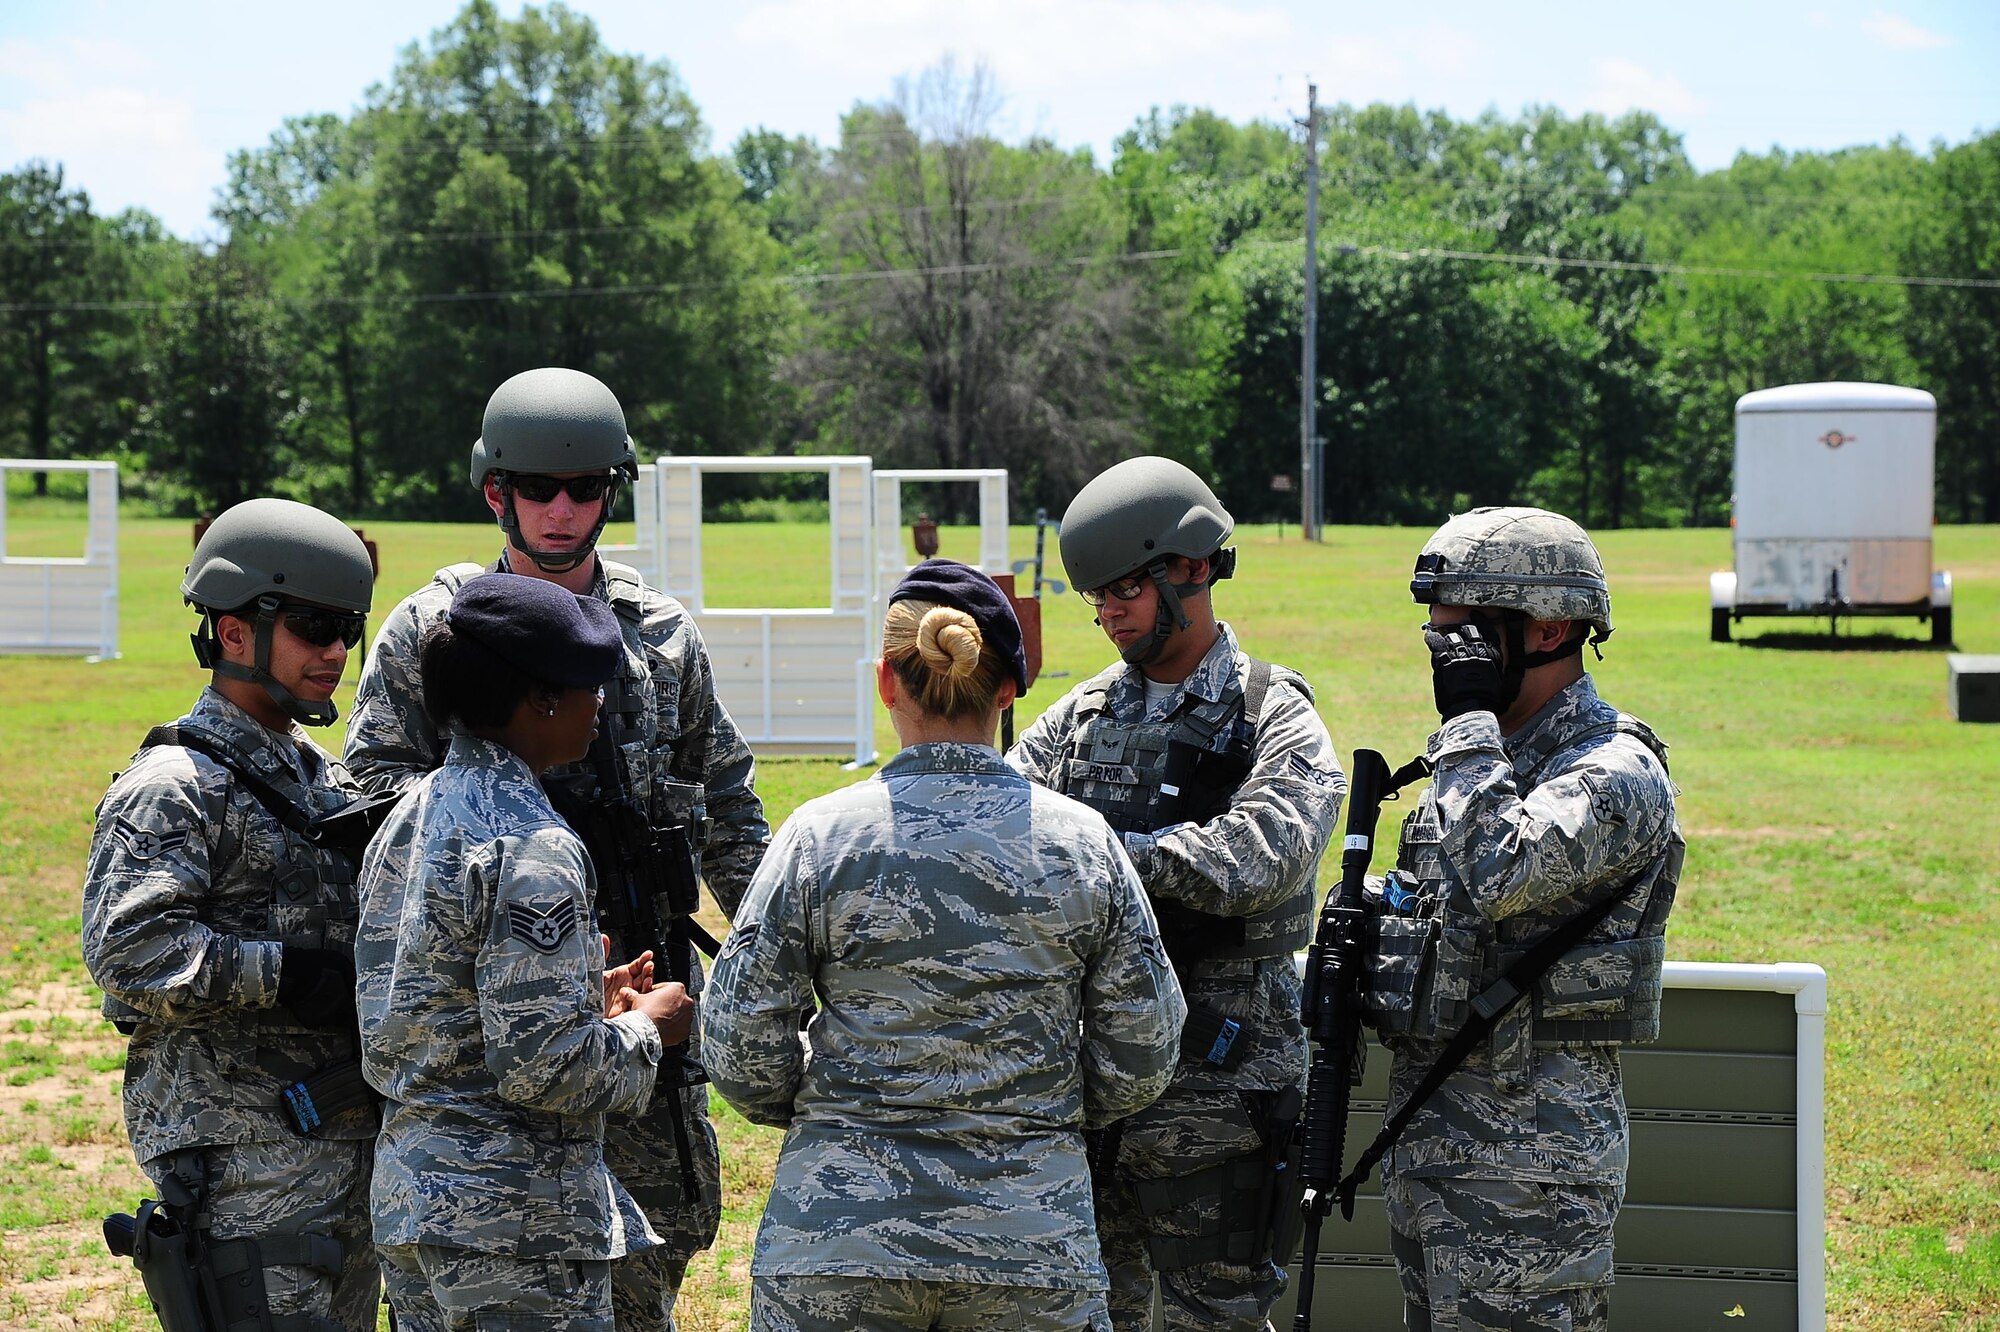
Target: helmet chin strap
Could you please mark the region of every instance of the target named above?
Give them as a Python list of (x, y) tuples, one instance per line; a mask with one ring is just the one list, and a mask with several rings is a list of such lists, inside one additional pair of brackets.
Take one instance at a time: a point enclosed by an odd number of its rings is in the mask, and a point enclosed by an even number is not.
[(212, 611), (203, 610), (203, 629), (192, 637), (197, 660), (220, 677), (258, 684), (286, 715), (307, 726), (326, 727), (338, 720), (338, 710), (331, 700), (315, 703), (298, 698), (270, 673), (271, 646), (280, 600), (272, 595), (258, 598), (255, 625), (255, 665), (249, 668), (223, 657), (214, 627)]
[(1206, 585), (1192, 582), (1180, 585), (1172, 584), (1167, 577), (1167, 561), (1158, 561), (1146, 567), (1146, 571), (1153, 581), (1157, 590), (1155, 621), (1150, 631), (1121, 650), (1121, 659), (1129, 665), (1143, 666), (1157, 660), (1174, 631), (1188, 629), (1192, 623), (1181, 604), (1184, 600), (1200, 593)]
[(515, 493), (509, 477), (497, 482), (504, 499), (499, 521), (510, 546), (526, 555), (543, 572), (554, 574), (567, 573), (579, 567), (592, 556), (600, 536), (607, 523), (616, 495), (616, 479), (605, 490), (599, 518), (590, 533), (576, 550), (569, 552), (540, 551), (528, 545), (522, 534), (515, 506)]
[[(1518, 698), (1527, 670), (1559, 661), (1573, 654), (1580, 655), (1585, 635), (1570, 635), (1557, 649), (1530, 653), (1525, 650), (1525, 626), (1530, 617), (1524, 612), (1510, 609), (1499, 612), (1500, 642), (1503, 653), (1502, 671), (1504, 688), (1498, 711), (1503, 712)], [(1475, 614), (1473, 618), (1485, 629), (1490, 629), (1496, 617), (1489, 614)]]

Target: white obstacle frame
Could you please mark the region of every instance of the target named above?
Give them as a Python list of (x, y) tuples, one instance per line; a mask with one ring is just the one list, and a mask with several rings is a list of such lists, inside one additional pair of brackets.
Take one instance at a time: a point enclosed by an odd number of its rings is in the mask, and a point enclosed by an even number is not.
[[(1009, 516), (1006, 469), (884, 469), (873, 472), (875, 504), (874, 516), (877, 553), (877, 603), (883, 603), (910, 566), (904, 558), (901, 496), (904, 483), (976, 483), (979, 488), (979, 555), (976, 566), (994, 576), (1009, 572)], [(877, 609), (886, 612), (885, 603)]]
[[(0, 652), (84, 656), (93, 661), (118, 658), (118, 475), (116, 463), (101, 461), (0, 459)], [(5, 555), (6, 512), (4, 478), (9, 471), (86, 473), (88, 526), (83, 557), (17, 557)]]
[(649, 586), (661, 587), (664, 573), (660, 563), (661, 524), (659, 518), (660, 493), (656, 467), (652, 464), (642, 464), (632, 485), (635, 543), (600, 543), (597, 549), (606, 557), (637, 569)]
[[(654, 465), (659, 587), (688, 608), (705, 640), (719, 696), (747, 743), (758, 753), (850, 754), (856, 765), (874, 761), (876, 618), (871, 460), (864, 456), (735, 457), (660, 457)], [(827, 475), (830, 526), (829, 603), (826, 607), (742, 608), (707, 606), (702, 568), (702, 477), (712, 473), (788, 473), (821, 471)]]

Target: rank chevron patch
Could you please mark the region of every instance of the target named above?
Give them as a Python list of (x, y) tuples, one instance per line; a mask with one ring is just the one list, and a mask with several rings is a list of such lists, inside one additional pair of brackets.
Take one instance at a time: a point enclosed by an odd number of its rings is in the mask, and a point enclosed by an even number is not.
[(115, 826), (129, 853), (136, 860), (149, 861), (186, 843), (190, 833), (185, 830), (164, 834), (141, 828), (118, 816), (115, 820)]
[(553, 955), (577, 926), (577, 909), (574, 899), (565, 899), (545, 906), (511, 902), (506, 904), (510, 935), (540, 952)]

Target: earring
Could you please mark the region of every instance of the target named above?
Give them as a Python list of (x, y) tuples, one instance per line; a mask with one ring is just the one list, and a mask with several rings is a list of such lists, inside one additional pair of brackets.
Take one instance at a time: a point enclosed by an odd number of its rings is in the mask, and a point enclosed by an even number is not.
[(557, 708), (552, 706), (546, 710), (546, 716), (552, 718), (556, 716)]

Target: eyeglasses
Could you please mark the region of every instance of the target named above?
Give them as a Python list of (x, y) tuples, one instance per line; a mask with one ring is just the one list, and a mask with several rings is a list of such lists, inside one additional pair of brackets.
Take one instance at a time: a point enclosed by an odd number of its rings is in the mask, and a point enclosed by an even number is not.
[(1148, 580), (1144, 576), (1134, 575), (1116, 580), (1103, 587), (1092, 589), (1079, 589), (1080, 596), (1092, 607), (1102, 607), (1109, 598), (1115, 598), (1121, 601), (1135, 600), (1143, 590)]
[(617, 476), (609, 474), (592, 474), (563, 479), (552, 476), (533, 474), (509, 474), (507, 482), (519, 496), (537, 504), (552, 503), (559, 492), (567, 492), (572, 501), (583, 504), (599, 500), (616, 482)]
[(284, 610), (281, 615), (285, 628), (295, 636), (316, 647), (330, 647), (337, 639), (350, 649), (360, 642), (365, 626), (365, 615), (313, 607), (295, 606)]

